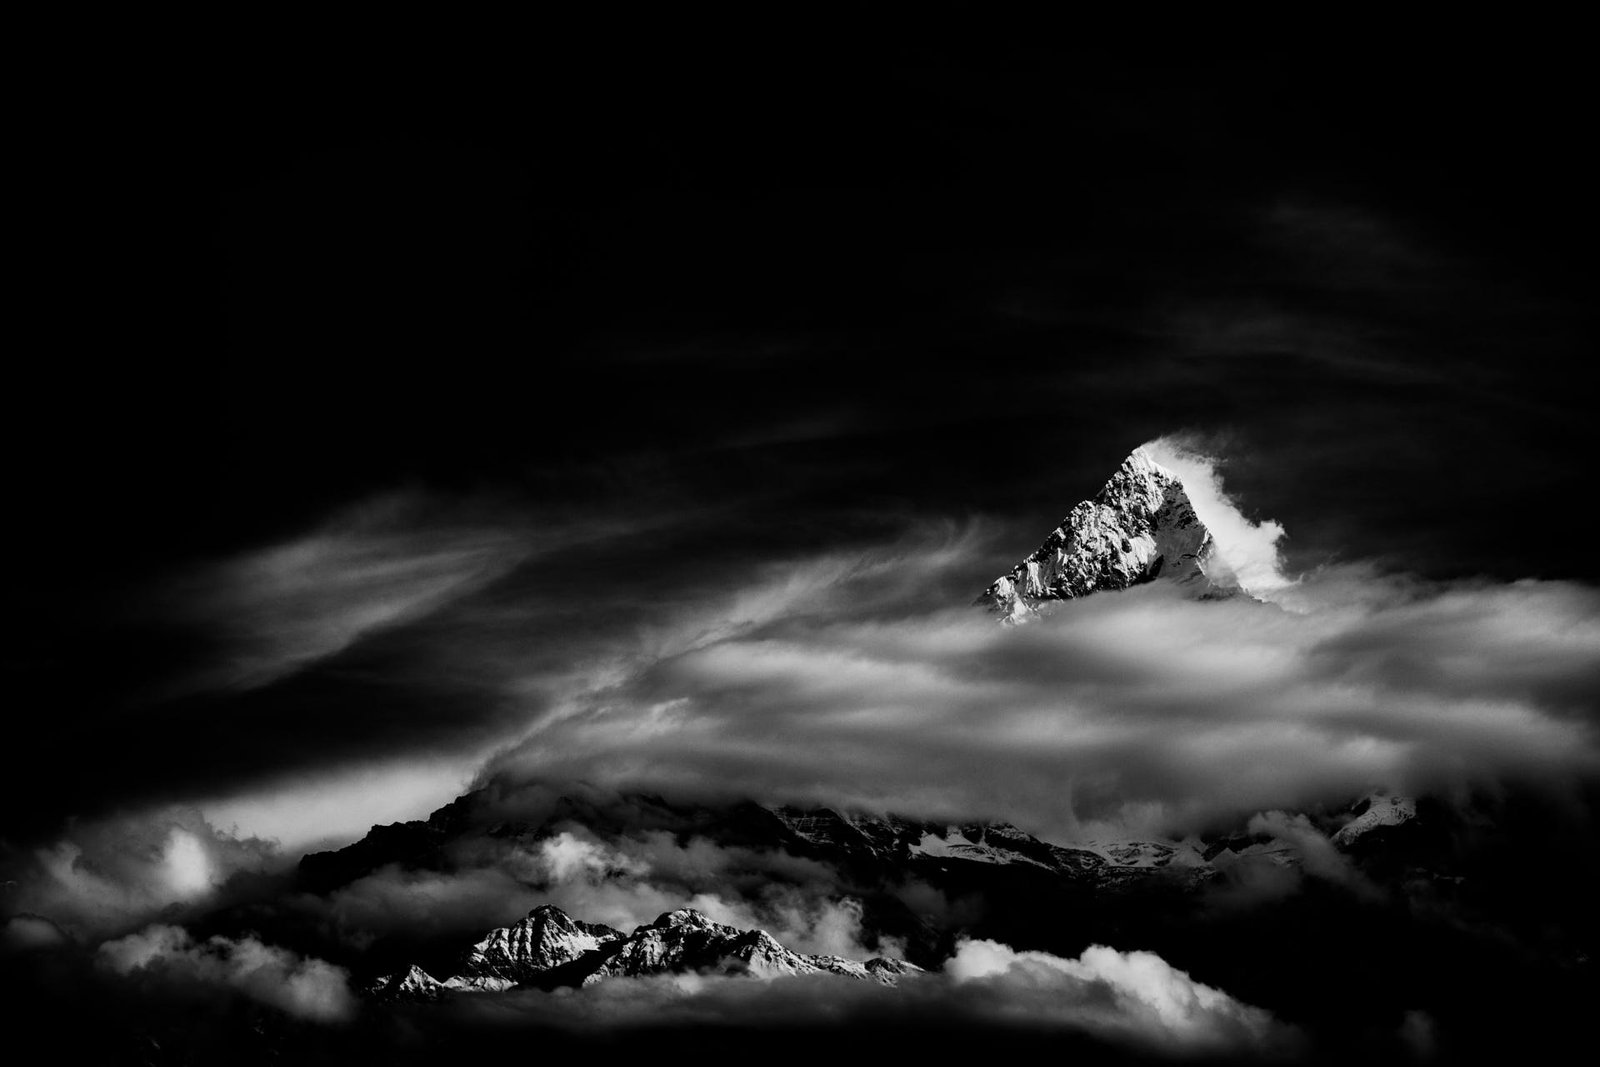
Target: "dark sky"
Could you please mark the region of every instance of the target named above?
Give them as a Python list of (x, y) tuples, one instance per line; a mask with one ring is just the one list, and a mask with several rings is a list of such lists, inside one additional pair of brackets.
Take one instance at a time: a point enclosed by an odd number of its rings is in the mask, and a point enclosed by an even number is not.
[[(719, 568), (875, 541), (921, 523), (982, 517), (994, 533), (993, 560), (949, 580), (975, 594), (1145, 439), (1189, 431), (1226, 458), (1227, 485), (1248, 513), (1282, 522), (1292, 571), (1350, 559), (1436, 579), (1600, 579), (1600, 564), (1573, 532), (1590, 469), (1596, 178), (1587, 147), (1592, 80), (1574, 49), (1510, 44), (1156, 55), (1017, 26), (932, 44), (893, 29), (811, 41), (762, 32), (739, 47), (586, 48), (550, 33), (516, 61), (403, 54), (381, 64), (254, 64), (149, 106), (108, 92), (47, 132), (28, 160), (34, 230), (24, 294), (50, 325), (13, 358), (6, 435), (12, 461), (7, 680), (14, 750), (49, 773), (10, 776), (19, 838), (126, 804), (205, 794), (366, 750), (426, 750), (503, 731), (510, 715), (449, 671), (424, 672), (401, 634), (380, 650), (327, 638), (337, 666), (251, 677), (231, 627), (251, 614), (229, 564), (338, 523), (391, 537), (334, 574), (426, 544), (448, 574), (466, 557), (485, 598), (556, 605), (529, 632), (600, 624), (559, 607), (587, 600), (611, 620), (718, 580)], [(374, 498), (395, 501), (397, 519), (347, 519)]]

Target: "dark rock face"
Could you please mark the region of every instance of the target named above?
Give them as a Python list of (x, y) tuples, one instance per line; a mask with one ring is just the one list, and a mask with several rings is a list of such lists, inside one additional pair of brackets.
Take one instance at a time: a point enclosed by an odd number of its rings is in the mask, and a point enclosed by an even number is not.
[(309, 891), (321, 893), (348, 883), (386, 865), (397, 864), (421, 868), (435, 868), (442, 859), (441, 847), (450, 840), (469, 830), (476, 794), (466, 794), (432, 813), (428, 819), (374, 826), (363, 839), (341, 849), (308, 854), (299, 861), (298, 876), (302, 887)]

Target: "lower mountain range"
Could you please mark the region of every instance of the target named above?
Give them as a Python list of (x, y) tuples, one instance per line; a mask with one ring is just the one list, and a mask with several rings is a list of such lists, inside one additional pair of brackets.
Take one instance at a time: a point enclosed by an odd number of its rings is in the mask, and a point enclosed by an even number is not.
[[(1017, 950), (1072, 958), (1099, 943), (1153, 952), (1175, 968), (1317, 1035), (1320, 1049), (1369, 1040), (1373, 1020), (1431, 1019), (1469, 1028), (1473, 1015), (1528, 997), (1567, 997), (1586, 970), (1596, 928), (1583, 886), (1594, 884), (1594, 858), (1574, 850), (1558, 806), (1488, 795), (1466, 800), (1374, 794), (1338, 810), (1258, 814), (1237, 826), (1179, 841), (1100, 841), (1055, 845), (1004, 822), (947, 823), (893, 815), (735, 803), (686, 803), (582, 787), (563, 794), (493, 785), (459, 798), (425, 820), (380, 826), (347, 848), (305, 856), (294, 875), (297, 891), (328, 897), (389, 878), (465, 878), (476, 864), (569, 851), (589, 866), (544, 868), (545, 880), (529, 886), (580, 907), (586, 899), (606, 907), (600, 884), (680, 885), (678, 906), (632, 931), (576, 922), (550, 903), (479, 936), (422, 938), (411, 928), (367, 946), (367, 980), (381, 999), (438, 998), (509, 989), (586, 985), (620, 973), (801, 973), (812, 968), (864, 976), (892, 959), (911, 972), (943, 969), (966, 941), (993, 941)], [(782, 883), (819, 908), (842, 907), (856, 922), (851, 939), (873, 960), (824, 964), (787, 948), (769, 934), (713, 921), (691, 907), (713, 883), (643, 869), (650, 853), (720, 857), (711, 909), (757, 916)], [(686, 923), (719, 935), (696, 953), (647, 953), (649, 968), (626, 967), (641, 941), (653, 944)], [(751, 945), (767, 963), (749, 964)]]

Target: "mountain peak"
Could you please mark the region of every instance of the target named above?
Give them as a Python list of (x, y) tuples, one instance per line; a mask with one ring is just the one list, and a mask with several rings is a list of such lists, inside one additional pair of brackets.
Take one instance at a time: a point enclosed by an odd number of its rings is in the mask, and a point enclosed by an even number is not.
[(684, 927), (698, 929), (709, 929), (722, 927), (697, 910), (690, 908), (681, 908), (660, 915), (646, 928), (657, 929)]
[(379, 980), (368, 988), (368, 993), (381, 1000), (435, 1000), (443, 994), (445, 986), (417, 965), (413, 964), (405, 970)]
[(1016, 622), (1032, 613), (1040, 602), (1078, 598), (1097, 591), (1123, 589), (1162, 577), (1192, 586), (1203, 595), (1233, 592), (1238, 584), (1216, 557), (1213, 536), (1198, 517), (1181, 479), (1140, 446), (1131, 452), (1093, 498), (1077, 504), (1038, 549), (987, 588), (978, 600)]
[(623, 938), (621, 932), (607, 926), (575, 920), (559, 907), (547, 904), (532, 909), (525, 918), (508, 927), (493, 929), (470, 950), (460, 972), (452, 981), (467, 987), (483, 989), (504, 989), (529, 980), (560, 966), (570, 964)]
[(1122, 462), (1121, 469), (1147, 471), (1171, 477), (1177, 477), (1172, 472), (1155, 461), (1151, 455), (1142, 445), (1134, 449)]
[(1399, 826), (1415, 818), (1417, 814), (1416, 802), (1412, 797), (1381, 792), (1367, 795), (1352, 808), (1353, 818), (1332, 835), (1331, 839), (1335, 845), (1348, 846), (1370, 831), (1384, 827)]
[[(448, 995), (497, 992), (516, 987), (590, 986), (611, 978), (663, 974), (708, 973), (766, 978), (827, 973), (891, 986), (923, 969), (906, 961), (877, 957), (863, 962), (825, 954), (810, 955), (792, 951), (763, 929), (744, 930), (714, 921), (691, 907), (667, 912), (625, 937), (612, 928), (571, 919), (559, 908), (543, 905), (513, 927), (493, 931), (469, 952), (463, 972), (440, 982), (415, 966), (375, 983), (370, 992), (381, 999), (433, 999)], [(550, 932), (556, 916), (570, 924), (577, 933), (543, 943), (533, 934)], [(537, 932), (532, 928), (549, 918)]]

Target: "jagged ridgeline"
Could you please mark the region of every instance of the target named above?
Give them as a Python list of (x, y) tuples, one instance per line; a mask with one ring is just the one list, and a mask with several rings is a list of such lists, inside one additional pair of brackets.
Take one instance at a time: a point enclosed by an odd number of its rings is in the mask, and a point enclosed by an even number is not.
[(666, 913), (628, 935), (607, 926), (576, 921), (554, 905), (541, 905), (512, 926), (493, 930), (466, 953), (457, 973), (440, 981), (415, 965), (378, 981), (370, 991), (382, 999), (434, 998), (452, 993), (497, 992), (515, 988), (550, 988), (593, 985), (611, 978), (690, 973), (735, 975), (765, 978), (814, 974), (826, 974), (890, 985), (922, 969), (906, 961), (879, 957), (860, 962), (833, 955), (798, 953), (787, 948), (765, 931), (741, 929), (714, 921), (695, 909), (685, 908)]
[(1235, 575), (1217, 556), (1213, 535), (1199, 519), (1181, 479), (1140, 448), (1131, 453), (1093, 499), (1078, 503), (1038, 549), (989, 586), (977, 601), (1013, 620), (1026, 617), (1042, 602), (1079, 598), (1100, 590), (1120, 590), (1161, 577), (1187, 585), (1200, 596), (1232, 595), (1239, 589)]

